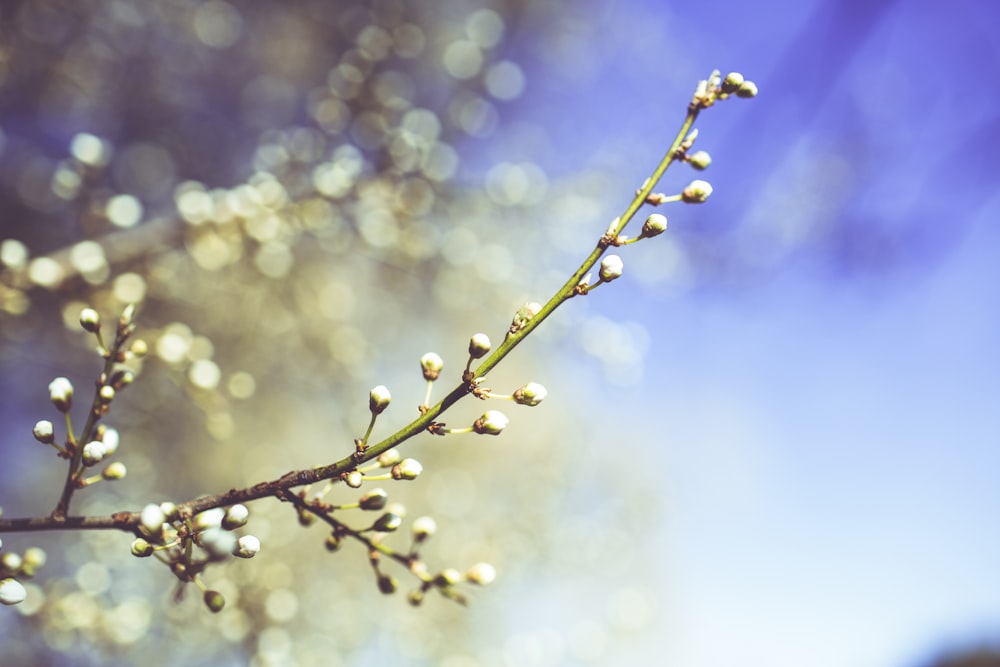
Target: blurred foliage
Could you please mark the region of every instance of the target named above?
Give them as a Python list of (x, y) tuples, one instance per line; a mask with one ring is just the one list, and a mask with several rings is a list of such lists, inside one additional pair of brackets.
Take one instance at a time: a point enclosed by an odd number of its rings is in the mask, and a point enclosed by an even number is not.
[[(79, 492), (72, 513), (101, 514), (245, 485), (344, 456), (367, 422), (367, 391), (376, 384), (388, 384), (397, 400), (377, 425), (383, 436), (415, 415), (424, 390), (416, 359), (431, 348), (443, 355), (457, 382), (470, 333), (500, 333), (523, 300), (544, 297), (560, 280), (559, 259), (591, 245), (601, 226), (583, 228), (606, 184), (591, 175), (561, 187), (531, 164), (501, 164), (480, 189), (458, 183), (463, 142), (489, 136), (524, 86), (525, 73), (504, 49), (506, 30), (520, 19), (521, 3), (290, 0), (283, 3), (163, 0), (5, 2), (0, 12), (0, 402), (3, 505), (7, 516), (48, 513), (65, 469), (29, 441), (32, 422), (51, 416), (44, 388), (54, 375), (71, 376), (82, 394), (99, 366), (76, 322), (81, 306), (92, 305), (109, 320), (127, 303), (140, 302), (139, 331), (152, 350), (135, 385), (116, 401), (108, 422), (120, 429), (128, 479)], [(169, 573), (128, 553), (129, 536), (114, 533), (10, 536), (4, 550), (31, 543), (46, 547), (50, 560), (24, 606), (0, 615), (4, 665), (65, 664), (308, 665), (367, 664), (379, 653), (427, 664), (495, 664), (501, 656), (481, 640), (495, 631), (458, 606), (433, 599), (420, 611), (379, 595), (361, 548), (332, 555), (323, 550), (323, 531), (299, 528), (289, 507), (268, 499), (251, 505), (251, 529), (264, 543), (258, 558), (210, 570), (208, 580), (228, 598), (225, 612), (210, 617), (195, 594), (174, 605)], [(607, 480), (596, 456), (591, 464), (574, 449), (586, 425), (571, 421), (572, 401), (548, 401), (544, 411), (520, 411), (499, 441), (412, 442), (403, 447), (428, 470), (417, 483), (389, 485), (390, 500), (406, 502), (412, 517), (431, 511), (442, 525), (427, 551), (428, 562), (461, 568), (490, 559), (505, 577), (535, 584), (548, 575), (573, 582), (603, 567), (620, 571), (592, 593), (617, 596), (611, 623), (577, 628), (579, 660), (600, 658), (609, 633), (641, 628), (652, 606), (637, 587), (611, 593), (639, 562), (620, 546), (644, 530), (645, 516), (617, 517), (622, 505), (649, 504), (635, 475)], [(641, 332), (598, 318), (587, 328), (593, 354), (619, 350), (607, 365), (634, 369)], [(496, 389), (507, 391), (534, 379), (544, 351), (535, 344), (490, 376)], [(457, 425), (482, 411), (472, 403), (447, 415)], [(604, 500), (587, 496), (596, 483), (609, 490)], [(546, 327), (552, 340), (574, 319)], [(550, 349), (545, 379), (556, 373)]]

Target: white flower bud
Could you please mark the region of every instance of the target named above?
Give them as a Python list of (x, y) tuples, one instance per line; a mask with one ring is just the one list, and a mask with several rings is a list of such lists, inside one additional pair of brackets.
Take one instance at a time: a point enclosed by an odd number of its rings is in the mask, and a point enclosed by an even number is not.
[(364, 494), (359, 500), (359, 505), (362, 510), (380, 510), (384, 508), (387, 502), (388, 497), (386, 492), (380, 488), (376, 488)]
[(9, 552), (0, 557), (0, 566), (11, 572), (15, 572), (21, 569), (23, 559), (20, 554), (13, 552)]
[(80, 323), (83, 329), (91, 333), (96, 333), (100, 328), (100, 317), (98, 312), (91, 308), (84, 308), (80, 314)]
[(755, 97), (758, 93), (758, 89), (755, 83), (751, 81), (744, 81), (736, 92), (736, 96), (742, 98), (750, 98)]
[(622, 275), (623, 267), (623, 262), (619, 256), (611, 253), (603, 258), (600, 266), (599, 275), (604, 282), (610, 282), (616, 279)]
[(475, 359), (479, 359), (486, 355), (491, 350), (491, 342), (488, 336), (484, 333), (477, 333), (471, 337), (469, 345), (469, 353), (471, 358)]
[(496, 577), (496, 569), (489, 563), (482, 562), (475, 565), (467, 571), (465, 576), (466, 580), (476, 584), (484, 586), (493, 582)]
[(9, 605), (15, 605), (24, 601), (27, 595), (26, 590), (20, 582), (12, 578), (7, 578), (0, 581), (0, 604)]
[(235, 504), (226, 509), (222, 523), (222, 527), (229, 530), (243, 526), (247, 523), (249, 516), (249, 510), (244, 504)]
[(473, 429), (476, 433), (494, 435), (499, 435), (509, 422), (508, 418), (501, 412), (494, 410), (489, 410), (473, 423)]
[(155, 548), (148, 541), (142, 538), (136, 538), (131, 545), (131, 553), (137, 557), (144, 558), (153, 554)]
[(424, 516), (414, 520), (411, 526), (415, 542), (420, 543), (435, 533), (437, 528), (436, 523), (432, 517)]
[(400, 461), (402, 457), (398, 449), (394, 448), (386, 451), (379, 455), (376, 460), (379, 466), (383, 468), (391, 467)]
[(152, 536), (158, 536), (166, 520), (164, 513), (160, 506), (155, 504), (149, 504), (144, 506), (140, 513), (140, 526), (146, 533)]
[(361, 488), (363, 481), (363, 474), (356, 470), (354, 470), (347, 473), (343, 479), (346, 485), (351, 488)]
[(735, 72), (729, 72), (721, 84), (721, 92), (728, 94), (732, 94), (738, 91), (738, 89), (744, 84), (744, 77), (741, 73)]
[(446, 568), (436, 575), (433, 581), (434, 584), (439, 587), (445, 588), (453, 586), (462, 580), (462, 575), (456, 570), (452, 568)]
[(106, 455), (106, 449), (103, 442), (99, 441), (92, 441), (83, 446), (82, 460), (84, 465), (89, 467), (99, 463)]
[(106, 428), (100, 440), (104, 443), (106, 451), (106, 455), (110, 456), (117, 450), (120, 439), (119, 432), (115, 429), (110, 427)]
[(221, 508), (216, 507), (204, 511), (198, 514), (194, 517), (193, 524), (196, 532), (206, 530), (210, 528), (216, 528), (220, 527), (225, 515), (225, 511)]
[(33, 576), (38, 570), (44, 566), (47, 561), (47, 555), (45, 551), (38, 547), (28, 547), (24, 553), (21, 571), (26, 576)]
[(370, 392), (370, 411), (375, 415), (381, 414), (388, 406), (391, 400), (391, 395), (388, 389), (384, 385), (380, 385), (373, 388)]
[(443, 367), (443, 360), (439, 355), (433, 352), (429, 352), (422, 356), (420, 362), (424, 379), (432, 381), (438, 378)]
[(407, 458), (392, 466), (391, 473), (393, 478), (399, 480), (412, 480), (417, 478), (422, 471), (422, 465), (416, 460), (411, 458)]
[(544, 386), (534, 382), (530, 382), (518, 389), (513, 394), (513, 400), (519, 404), (530, 406), (537, 406), (547, 395), (547, 391)]
[(54, 426), (52, 422), (48, 420), (40, 420), (35, 425), (33, 429), (33, 434), (36, 440), (44, 444), (50, 444), (54, 442)]
[(70, 381), (64, 377), (57, 377), (49, 384), (50, 400), (60, 412), (68, 412), (71, 407), (74, 390)]
[(711, 194), (713, 190), (712, 186), (707, 182), (703, 180), (694, 180), (681, 192), (682, 200), (686, 203), (702, 203), (706, 201)]
[(643, 225), (641, 232), (641, 236), (648, 238), (654, 237), (664, 232), (667, 228), (668, 221), (665, 215), (658, 213), (652, 213), (646, 220)]
[(233, 553), (236, 556), (243, 558), (251, 558), (257, 554), (261, 549), (261, 545), (259, 539), (252, 535), (244, 535), (239, 538)]
[(127, 471), (125, 464), (121, 462), (114, 462), (106, 466), (102, 472), (102, 477), (106, 480), (119, 480), (125, 478)]
[(700, 171), (708, 168), (711, 163), (711, 157), (709, 153), (705, 151), (698, 151), (688, 156), (688, 163), (694, 168)]
[(220, 527), (211, 527), (199, 533), (199, 542), (212, 559), (224, 559), (234, 552), (237, 546), (237, 539), (234, 534)]
[(402, 522), (402, 518), (400, 515), (390, 512), (386, 512), (379, 517), (374, 523), (371, 529), (377, 532), (392, 532), (398, 529)]

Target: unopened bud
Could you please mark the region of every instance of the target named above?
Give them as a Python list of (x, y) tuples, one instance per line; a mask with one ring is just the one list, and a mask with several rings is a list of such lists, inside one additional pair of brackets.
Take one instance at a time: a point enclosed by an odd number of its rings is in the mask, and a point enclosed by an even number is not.
[(467, 571), (465, 576), (466, 580), (476, 584), (484, 586), (493, 582), (496, 577), (496, 569), (489, 563), (482, 562), (475, 565)]
[(472, 359), (478, 359), (486, 355), (491, 350), (491, 342), (488, 336), (484, 333), (477, 333), (471, 337), (469, 345), (469, 354)]
[(623, 267), (623, 262), (619, 255), (612, 254), (604, 257), (601, 263), (599, 273), (601, 279), (605, 282), (610, 282), (618, 278), (622, 275)]
[(391, 399), (391, 395), (388, 389), (384, 385), (380, 385), (373, 388), (370, 392), (370, 410), (374, 416), (380, 414), (389, 406)]
[(102, 472), (103, 479), (108, 480), (119, 480), (125, 478), (127, 471), (125, 464), (121, 462), (114, 462), (106, 466)]
[(236, 528), (244, 526), (247, 522), (249, 517), (249, 510), (244, 504), (235, 504), (226, 509), (222, 522), (222, 527), (228, 530), (232, 530)]
[(0, 604), (7, 605), (15, 605), (24, 601), (27, 596), (26, 590), (22, 584), (13, 578), (7, 578), (0, 581)]
[(203, 599), (206, 606), (214, 613), (218, 613), (225, 607), (225, 598), (219, 591), (209, 590), (204, 593)]
[(376, 488), (364, 494), (359, 500), (359, 505), (362, 510), (380, 510), (384, 508), (388, 499), (387, 493), (382, 488)]
[(140, 513), (140, 526), (148, 535), (157, 536), (160, 534), (162, 527), (166, 520), (166, 516), (159, 505), (151, 504), (144, 506)]
[(356, 470), (354, 470), (347, 473), (343, 478), (346, 485), (351, 488), (360, 488), (363, 482), (363, 474)]
[(381, 593), (386, 594), (392, 594), (398, 589), (398, 583), (396, 579), (389, 575), (380, 575), (378, 578), (378, 587)]
[(71, 407), (74, 390), (70, 381), (64, 377), (57, 377), (49, 384), (50, 400), (59, 411), (64, 413), (69, 411)]
[(80, 314), (80, 323), (83, 329), (91, 333), (95, 333), (99, 331), (100, 327), (100, 317), (98, 312), (91, 308), (84, 308)]
[(443, 360), (439, 355), (433, 352), (429, 352), (422, 356), (420, 362), (424, 379), (431, 381), (438, 379), (443, 366)]
[(688, 161), (692, 167), (700, 171), (706, 169), (711, 163), (711, 155), (706, 151), (698, 151), (688, 156)]
[(654, 213), (647, 217), (644, 223), (641, 232), (641, 236), (649, 238), (654, 237), (664, 232), (667, 228), (667, 217), (659, 213)]
[(100, 388), (98, 394), (99, 399), (102, 403), (106, 404), (110, 404), (113, 400), (116, 394), (115, 390), (112, 386), (106, 385), (101, 387)]
[(727, 94), (732, 94), (737, 92), (740, 87), (744, 84), (744, 78), (742, 74), (737, 72), (730, 72), (721, 83), (721, 92)]
[(44, 444), (52, 444), (54, 441), (54, 426), (52, 422), (48, 420), (42, 420), (37, 422), (33, 428), (33, 434), (36, 440)]
[(754, 98), (758, 93), (758, 89), (755, 83), (751, 81), (744, 81), (736, 92), (736, 96), (742, 98)]
[(103, 443), (99, 441), (92, 441), (83, 446), (82, 458), (83, 464), (88, 467), (98, 464), (106, 455), (106, 449)]
[(411, 458), (407, 458), (392, 466), (391, 473), (393, 478), (399, 480), (412, 480), (417, 478), (422, 472), (422, 465), (416, 460)]
[(682, 192), (682, 200), (686, 203), (702, 203), (706, 201), (711, 194), (713, 190), (712, 186), (708, 182), (701, 180), (693, 180)]
[(155, 547), (146, 540), (142, 538), (136, 538), (132, 543), (131, 548), (131, 553), (137, 557), (144, 558), (153, 554)]
[(194, 516), (193, 525), (196, 532), (206, 530), (210, 528), (216, 528), (221, 526), (223, 519), (225, 515), (225, 511), (221, 508), (216, 507), (205, 510)]
[(436, 523), (432, 517), (424, 516), (414, 520), (411, 526), (415, 542), (420, 543), (435, 533), (437, 528)]
[(43, 567), (47, 561), (47, 555), (45, 551), (38, 547), (28, 547), (24, 553), (21, 571), (27, 578), (35, 575), (39, 569)]
[(452, 568), (446, 568), (435, 576), (433, 582), (436, 586), (444, 588), (453, 586), (462, 580), (462, 575), (456, 570)]
[(398, 449), (391, 449), (379, 455), (376, 460), (379, 466), (383, 468), (391, 467), (401, 460), (401, 455)]
[(372, 530), (379, 532), (392, 532), (398, 529), (402, 522), (402, 518), (398, 515), (390, 512), (386, 512), (377, 519), (372, 526)]
[(547, 391), (544, 386), (534, 382), (530, 382), (518, 389), (513, 394), (513, 400), (519, 404), (530, 406), (537, 406), (547, 395)]
[(494, 410), (489, 410), (473, 423), (473, 430), (478, 434), (499, 435), (509, 422), (508, 418), (501, 412)]
[(236, 547), (233, 552), (234, 555), (243, 558), (251, 558), (257, 554), (261, 549), (261, 545), (259, 539), (252, 535), (244, 535), (238, 539)]

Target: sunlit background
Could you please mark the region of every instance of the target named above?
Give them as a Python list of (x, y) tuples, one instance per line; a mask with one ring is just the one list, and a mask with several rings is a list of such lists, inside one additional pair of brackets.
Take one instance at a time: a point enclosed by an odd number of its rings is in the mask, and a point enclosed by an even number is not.
[[(48, 514), (66, 470), (30, 433), (37, 419), (56, 419), (45, 388), (57, 374), (72, 378), (83, 406), (100, 362), (75, 320), (91, 304), (111, 319), (126, 302), (142, 302), (139, 333), (153, 349), (134, 385), (116, 399), (108, 422), (119, 429), (128, 478), (79, 492), (73, 511), (97, 515), (246, 485), (344, 456), (367, 425), (367, 390), (386, 383), (395, 398), (375, 432), (384, 436), (413, 418), (424, 388), (416, 360), (429, 349), (441, 354), (457, 380), (470, 334), (483, 330), (498, 341), (521, 303), (547, 298), (575, 268), (660, 158), (682, 119), (695, 84), (716, 68), (741, 71), (759, 85), (759, 98), (727, 101), (703, 113), (696, 147), (713, 154), (708, 172), (673, 167), (659, 189), (670, 195), (698, 176), (715, 186), (706, 205), (667, 205), (668, 233), (621, 249), (625, 277), (565, 306), (489, 377), (498, 391), (540, 381), (550, 394), (538, 408), (502, 407), (512, 421), (501, 437), (418, 438), (403, 447), (426, 468), (418, 481), (385, 485), (411, 518), (430, 513), (440, 527), (424, 554), (432, 569), (493, 562), (500, 576), (465, 609), (433, 595), (417, 610), (404, 599), (414, 583), (402, 570), (396, 596), (379, 594), (362, 548), (326, 553), (322, 528), (300, 529), (289, 506), (255, 502), (249, 528), (264, 544), (257, 558), (210, 569), (205, 578), (228, 595), (226, 611), (210, 616), (194, 593), (177, 604), (167, 569), (129, 556), (127, 535), (3, 534), (3, 553), (41, 546), (49, 556), (22, 606), (0, 609), (0, 665), (412, 665), (478, 666), (664, 664), (686, 667), (929, 667), (950, 654), (1000, 652), (1000, 543), (995, 516), (1000, 505), (1000, 310), (997, 306), (1000, 145), (1000, 10), (986, 2), (767, 1), (760, 3), (589, 0), (581, 3), (228, 1), (7, 2), (0, 9), (0, 500), (5, 517)], [(479, 403), (455, 407), (448, 425), (470, 423), (484, 408)]]

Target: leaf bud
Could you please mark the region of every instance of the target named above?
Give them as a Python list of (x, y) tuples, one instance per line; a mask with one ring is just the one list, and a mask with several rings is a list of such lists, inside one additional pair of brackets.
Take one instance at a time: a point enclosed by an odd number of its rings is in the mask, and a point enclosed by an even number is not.
[(428, 352), (422, 356), (420, 362), (424, 378), (429, 381), (434, 381), (438, 378), (443, 367), (443, 360), (439, 355), (433, 352)]
[(54, 426), (52, 422), (48, 420), (39, 420), (33, 428), (33, 434), (36, 440), (44, 444), (50, 444), (54, 443)]
[(486, 355), (491, 350), (491, 342), (488, 336), (484, 333), (477, 333), (471, 337), (469, 345), (469, 354), (472, 359), (479, 359)]
[(682, 200), (686, 203), (692, 204), (705, 202), (711, 194), (713, 190), (712, 186), (707, 182), (703, 180), (693, 180), (681, 193)]
[(499, 435), (509, 422), (508, 418), (501, 412), (494, 410), (489, 410), (473, 423), (473, 429), (477, 434)]
[(392, 466), (391, 473), (393, 478), (399, 480), (412, 480), (417, 478), (422, 471), (422, 465), (415, 459), (407, 458)]
[(71, 407), (74, 390), (70, 381), (64, 377), (57, 377), (49, 384), (50, 400), (59, 411), (64, 413), (69, 411)]
[(370, 400), (369, 407), (373, 415), (379, 415), (387, 408), (391, 400), (391, 395), (388, 389), (384, 385), (380, 385), (373, 388), (370, 392)]
[(98, 312), (92, 308), (84, 308), (80, 314), (80, 324), (85, 331), (92, 333), (97, 333), (100, 328), (100, 317)]
[(603, 258), (600, 266), (599, 275), (602, 281), (606, 282), (610, 282), (621, 276), (623, 271), (623, 262), (619, 255), (611, 254)]
[(534, 382), (530, 382), (518, 389), (513, 394), (513, 398), (516, 403), (529, 406), (537, 406), (547, 395), (547, 391), (544, 386)]

